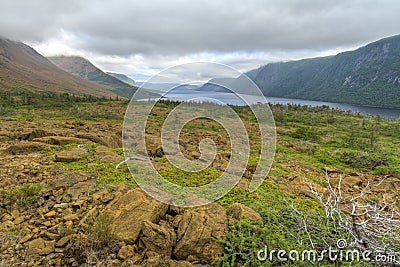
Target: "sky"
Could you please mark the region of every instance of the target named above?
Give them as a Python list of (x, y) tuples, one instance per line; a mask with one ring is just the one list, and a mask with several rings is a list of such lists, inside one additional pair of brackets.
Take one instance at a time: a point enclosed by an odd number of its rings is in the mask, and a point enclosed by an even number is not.
[(201, 61), (225, 64), (244, 72), (272, 62), (294, 60), (309, 57), (332, 55), (342, 51), (351, 50), (375, 40), (400, 33), (400, 0), (252, 0), (247, 1), (231, 0), (131, 0), (127, 1), (117, 0), (72, 0), (66, 1), (44, 0), (0, 0), (0, 36), (15, 40), (19, 40), (33, 47), (40, 53), (46, 56), (63, 55), (78, 55), (87, 58), (103, 70), (127, 74), (137, 81), (144, 81), (161, 70), (178, 64)]

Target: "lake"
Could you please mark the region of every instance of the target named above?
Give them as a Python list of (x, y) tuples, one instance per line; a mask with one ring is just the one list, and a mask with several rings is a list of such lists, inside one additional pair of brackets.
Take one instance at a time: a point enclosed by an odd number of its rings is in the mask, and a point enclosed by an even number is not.
[[(358, 112), (362, 114), (379, 115), (389, 118), (400, 118), (400, 109), (392, 108), (385, 108), (364, 106), (352, 104), (338, 103), (318, 101), (314, 101), (297, 99), (274, 97), (265, 97), (270, 104), (288, 104), (303, 105), (315, 107), (324, 105), (336, 109), (347, 111), (349, 110), (356, 113)], [(243, 100), (234, 94), (230, 93), (227, 93), (208, 91), (180, 90), (172, 90), (163, 97), (169, 100), (184, 101), (196, 98), (201, 98), (203, 99), (208, 98), (210, 102), (221, 102), (225, 104), (236, 105), (246, 105)], [(249, 101), (249, 104), (255, 104), (259, 102), (264, 102), (260, 96), (245, 95)]]

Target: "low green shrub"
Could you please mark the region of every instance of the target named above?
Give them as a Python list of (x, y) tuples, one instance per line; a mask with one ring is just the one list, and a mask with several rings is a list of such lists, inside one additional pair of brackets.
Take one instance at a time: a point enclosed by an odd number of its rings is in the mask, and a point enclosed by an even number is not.
[[(228, 231), (226, 233), (226, 237), (218, 240), (225, 247), (226, 253), (214, 262), (215, 266), (322, 266), (352, 266), (354, 263), (344, 261), (331, 262), (327, 256), (319, 260), (320, 253), (330, 247), (334, 249), (337, 248), (337, 241), (342, 239), (346, 240), (350, 239), (346, 232), (335, 227), (334, 222), (328, 222), (323, 214), (317, 209), (301, 212), (299, 207), (287, 203), (285, 207), (280, 209), (274, 209), (266, 207), (262, 209), (260, 213), (264, 221), (252, 222), (248, 220), (236, 220), (230, 223)], [(316, 251), (315, 261), (308, 261), (308, 254), (306, 253), (303, 260), (302, 251), (312, 251)], [(288, 255), (290, 251), (295, 251), (300, 253), (298, 259), (291, 260)], [(281, 250), (286, 251), (286, 261), (279, 260), (277, 253)], [(259, 260), (258, 255), (267, 258)], [(267, 248), (267, 255), (265, 255), (265, 248)]]
[(37, 201), (39, 193), (43, 188), (43, 186), (39, 184), (33, 184), (30, 183), (19, 186), (10, 191), (7, 195), (8, 198), (16, 201), (19, 205), (24, 206), (30, 205), (35, 203)]
[(362, 151), (354, 150), (345, 150), (338, 153), (338, 159), (342, 162), (353, 168), (359, 169), (374, 170), (379, 166), (387, 166), (388, 164), (388, 160), (385, 156), (381, 155), (378, 155), (371, 152)]
[(112, 217), (107, 213), (102, 213), (97, 216), (93, 223), (87, 227), (86, 231), (86, 235), (76, 237), (67, 249), (67, 254), (71, 254), (75, 255), (80, 259), (82, 264), (86, 264), (86, 266), (93, 266), (102, 260), (107, 259), (109, 255), (117, 253), (120, 247), (120, 243), (116, 237), (112, 224)]

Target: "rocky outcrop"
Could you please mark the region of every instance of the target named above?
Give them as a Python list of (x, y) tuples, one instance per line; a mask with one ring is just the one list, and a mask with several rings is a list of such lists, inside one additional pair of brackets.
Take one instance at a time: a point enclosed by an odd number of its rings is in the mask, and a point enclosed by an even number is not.
[(135, 252), (135, 247), (131, 245), (126, 245), (122, 246), (118, 253), (118, 258), (122, 260), (125, 260), (133, 257)]
[(121, 135), (120, 133), (113, 133), (105, 135), (96, 134), (90, 133), (79, 133), (74, 136), (81, 139), (86, 139), (92, 141), (92, 142), (101, 144), (105, 146), (113, 148), (117, 148), (122, 146), (122, 142)]
[(328, 174), (336, 173), (340, 173), (339, 169), (335, 167), (328, 166), (324, 166), (326, 167), (323, 167), (323, 171), (327, 173)]
[(140, 239), (140, 243), (143, 247), (149, 251), (154, 252), (160, 255), (164, 258), (166, 257), (170, 258), (172, 254), (172, 250), (176, 243), (176, 235), (173, 228), (165, 222), (159, 225), (153, 223), (149, 221), (144, 221), (142, 227), (142, 234)]
[(97, 148), (96, 146), (94, 153), (94, 157), (98, 160), (105, 163), (114, 163), (116, 164), (120, 162), (125, 158), (113, 152), (108, 148), (105, 146), (98, 146)]
[(61, 152), (56, 154), (55, 157), (54, 161), (59, 162), (66, 162), (68, 163), (78, 161), (85, 157), (86, 152), (82, 149), (78, 148), (72, 148), (72, 149), (61, 151)]
[(228, 208), (226, 212), (228, 217), (230, 217), (234, 219), (239, 220), (247, 218), (251, 221), (260, 221), (263, 219), (262, 218), (259, 213), (258, 213), (252, 209), (240, 203), (234, 203)]
[[(1, 171), (0, 206), (0, 259), (12, 266), (111, 266), (175, 266), (179, 267), (208, 266), (219, 256), (224, 253), (224, 247), (214, 240), (224, 236), (229, 218), (258, 218), (255, 211), (238, 204), (233, 205), (227, 215), (223, 207), (215, 203), (200, 207), (184, 209), (156, 201), (140, 189), (124, 184), (103, 183), (95, 168), (109, 168), (123, 159), (112, 146), (117, 146), (121, 140), (112, 138), (117, 129), (116, 125), (109, 125), (84, 122), (68, 122), (58, 127), (50, 128), (43, 124), (47, 131), (37, 131), (26, 126), (29, 122), (19, 124), (16, 131), (6, 130), (0, 134), (6, 141), (0, 144), (0, 153), (4, 160), (0, 162)], [(35, 194), (27, 197), (25, 193), (30, 194), (29, 188), (21, 189), (26, 184), (36, 185), (38, 189)], [(154, 142), (155, 156), (162, 154)], [(20, 194), (17, 199), (9, 196), (14, 191)], [(113, 178), (113, 173), (107, 173), (107, 178)], [(12, 129), (5, 123), (4, 129)]]
[(55, 240), (47, 241), (42, 238), (39, 238), (28, 242), (25, 244), (26, 248), (26, 251), (28, 255), (47, 255), (51, 253), (55, 250)]
[(346, 176), (342, 181), (343, 185), (346, 186), (354, 187), (355, 186), (361, 186), (363, 181), (362, 182), (362, 178), (358, 176)]
[(36, 142), (38, 142), (50, 144), (55, 145), (64, 145), (76, 143), (79, 144), (91, 143), (89, 140), (80, 138), (65, 136), (46, 136), (44, 137), (39, 138), (35, 138), (31, 141)]
[(227, 228), (227, 218), (223, 207), (215, 203), (213, 203), (208, 205), (196, 208), (189, 209), (185, 211), (180, 220), (177, 233), (177, 244), (174, 250), (174, 255), (177, 259), (186, 260), (193, 262), (197, 262), (210, 263), (217, 257), (223, 254), (224, 250), (223, 246), (212, 239), (221, 237), (224, 235)]
[(51, 135), (55, 135), (54, 134), (45, 130), (41, 129), (36, 129), (32, 130), (22, 133), (18, 135), (18, 140), (26, 140), (31, 141), (36, 138), (39, 138)]
[(118, 199), (109, 205), (113, 219), (113, 222), (115, 229), (116, 236), (128, 244), (134, 244), (138, 238), (141, 231), (143, 222), (146, 221), (153, 223), (157, 223), (166, 213), (168, 209), (168, 205), (155, 200), (139, 189), (132, 189), (124, 194)]
[(39, 152), (45, 149), (50, 147), (49, 145), (37, 143), (26, 141), (22, 141), (11, 145), (7, 148), (5, 149), (3, 153), (5, 154), (18, 155), (27, 154), (37, 152)]

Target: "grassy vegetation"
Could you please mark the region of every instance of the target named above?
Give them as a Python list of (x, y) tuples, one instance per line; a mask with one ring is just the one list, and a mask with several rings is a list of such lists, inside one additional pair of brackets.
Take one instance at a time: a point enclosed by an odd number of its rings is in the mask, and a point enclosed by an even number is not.
[[(278, 105), (273, 107), (279, 137), (278, 148), (285, 151), (285, 158), (299, 161), (306, 164), (310, 163), (317, 168), (323, 165), (333, 165), (345, 171), (350, 172), (355, 170), (379, 175), (385, 174), (400, 175), (400, 161), (398, 161), (400, 136), (400, 120), (383, 118), (379, 116), (363, 116), (359, 114), (351, 114), (347, 112), (327, 109), (329, 107), (310, 108), (295, 106), (282, 106)], [(289, 149), (279, 146), (285, 142), (292, 144), (294, 149)], [(280, 159), (279, 152), (276, 159)]]
[[(400, 126), (399, 120), (368, 116), (330, 109), (326, 107), (319, 107), (313, 108), (293, 105), (285, 106), (275, 104), (272, 108), (276, 121), (278, 140), (275, 162), (269, 176), (280, 179), (289, 173), (293, 173), (293, 169), (287, 167), (288, 164), (300, 166), (304, 169), (308, 169), (320, 175), (323, 166), (333, 166), (345, 173), (361, 172), (377, 175), (400, 175)], [(195, 141), (198, 134), (212, 138), (215, 137), (223, 140), (227, 138), (226, 132), (218, 126), (206, 120), (200, 120), (192, 122), (185, 127), (181, 136), (184, 140), (186, 131), (190, 129), (190, 135)], [(157, 108), (148, 124), (149, 134), (155, 134), (151, 129), (158, 129), (162, 127), (163, 119), (175, 103), (163, 103)], [(246, 127), (250, 130), (250, 140), (256, 139), (258, 132), (254, 133), (252, 127), (254, 118), (248, 116), (248, 108), (240, 107), (234, 107), (245, 122)], [(162, 171), (168, 177), (180, 177), (185, 176), (172, 167), (168, 168), (163, 167)], [(190, 159), (199, 142), (187, 142), (184, 153)], [(218, 152), (227, 159), (226, 151), (229, 151), (230, 142), (219, 142)], [(257, 162), (257, 143), (252, 142), (252, 149), (249, 162)], [(191, 183), (201, 183), (200, 178), (189, 177)], [(164, 163), (166, 158), (160, 157), (157, 161)], [(318, 181), (319, 177), (311, 177), (310, 178)]]
[[(226, 207), (238, 201), (256, 210), (263, 218), (263, 222), (236, 221), (232, 223), (226, 239), (220, 240), (226, 248), (227, 253), (215, 263), (224, 266), (232, 266), (237, 263), (247, 266), (310, 266), (304, 262), (299, 265), (285, 264), (276, 261), (260, 263), (257, 259), (255, 253), (266, 245), (272, 249), (297, 250), (310, 249), (309, 234), (319, 247), (324, 241), (333, 246), (337, 239), (346, 237), (344, 233), (331, 231), (331, 226), (321, 219), (321, 209), (316, 200), (299, 195), (297, 191), (291, 189), (289, 176), (299, 176), (325, 187), (325, 166), (334, 167), (344, 174), (359, 173), (382, 177), (386, 175), (400, 177), (400, 120), (368, 116), (330, 109), (326, 107), (307, 107), (292, 105), (271, 105), (275, 119), (278, 137), (275, 160), (267, 179), (256, 192), (250, 194), (246, 188), (237, 186), (217, 202)], [(226, 141), (228, 133), (219, 125), (209, 120), (201, 119), (193, 121), (184, 128), (181, 136), (184, 149), (183, 154), (192, 160), (199, 156), (198, 143), (202, 136), (218, 140), (216, 165), (197, 173), (186, 172), (178, 169), (170, 164), (163, 153), (155, 153), (154, 164), (161, 174), (171, 182), (185, 186), (199, 186), (210, 182), (219, 177), (225, 167), (224, 162), (229, 160), (229, 152), (230, 143)], [(0, 113), (2, 119), (22, 120), (28, 113), (32, 120), (42, 120), (46, 119), (83, 121), (88, 120), (122, 122), (126, 102), (109, 101), (92, 103), (77, 101), (58, 109), (43, 107), (32, 109), (32, 105), (19, 108), (7, 107), (7, 112)], [(135, 182), (126, 165), (115, 170), (115, 164), (103, 163), (96, 159), (93, 152), (98, 144), (84, 145), (90, 151), (81, 161), (69, 163), (51, 163), (45, 168), (56, 169), (61, 172), (75, 172), (80, 171), (96, 174), (99, 186), (104, 186), (108, 184), (125, 182), (135, 186)], [(257, 152), (260, 145), (255, 141), (258, 134), (254, 118), (246, 107), (233, 107), (243, 120), (252, 140), (248, 170), (243, 179), (244, 183), (248, 183), (252, 168), (257, 161)], [(146, 131), (149, 136), (156, 137), (165, 117), (177, 104), (173, 102), (161, 102), (153, 111), (148, 123)], [(288, 203), (307, 214), (307, 218), (314, 227), (308, 233), (299, 224), (298, 217)], [(37, 191), (30, 188), (19, 189), (10, 196), (25, 200), (37, 195)], [(77, 144), (69, 144), (42, 152), (45, 160), (56, 152), (77, 146)], [(150, 140), (149, 150), (156, 148), (159, 144)], [(122, 156), (122, 148), (109, 149)], [(333, 262), (322, 262), (327, 266), (333, 266)], [(371, 201), (380, 201), (372, 196)]]
[(69, 250), (70, 253), (78, 254), (83, 262), (90, 265), (93, 264), (93, 265), (102, 260), (106, 259), (110, 254), (117, 253), (120, 247), (120, 243), (116, 237), (114, 230), (112, 226), (112, 217), (107, 213), (102, 213), (96, 217), (95, 221), (90, 224), (87, 229), (87, 234), (78, 238), (76, 237), (71, 243)]
[[(120, 183), (122, 182), (130, 184), (132, 186), (136, 186), (136, 184), (126, 165), (122, 165), (117, 169), (115, 169), (117, 163), (108, 163), (102, 162), (94, 157), (94, 152), (98, 144), (87, 144), (83, 147), (88, 151), (85, 157), (78, 161), (69, 163), (65, 162), (53, 162), (49, 165), (45, 166), (46, 169), (55, 170), (60, 173), (81, 172), (91, 173), (97, 175), (97, 184), (104, 186), (111, 183)], [(76, 148), (79, 144), (70, 144), (59, 146), (45, 150), (42, 153), (44, 160), (51, 160), (54, 156), (55, 153), (72, 148)], [(109, 150), (119, 155), (124, 154), (121, 148), (111, 149)]]
[(21, 186), (19, 186), (15, 188), (11, 191), (7, 193), (6, 197), (12, 200), (17, 202), (19, 206), (28, 206), (34, 204), (38, 199), (39, 193), (43, 188), (43, 186), (39, 184), (33, 184), (29, 183)]
[[(364, 116), (322, 107), (311, 108), (293, 105), (275, 105), (271, 107), (276, 120), (278, 138), (276, 156), (267, 181), (254, 193), (249, 193), (246, 188), (238, 187), (217, 201), (226, 207), (238, 201), (258, 211), (262, 216), (263, 222), (236, 221), (231, 224), (225, 240), (220, 240), (226, 248), (226, 254), (216, 261), (215, 265), (230, 266), (237, 264), (247, 266), (315, 266), (308, 262), (283, 263), (275, 258), (271, 261), (259, 262), (256, 253), (265, 246), (271, 249), (295, 250), (311, 249), (312, 245), (319, 251), (328, 246), (335, 247), (337, 239), (346, 239), (347, 233), (340, 231), (332, 231), (333, 227), (332, 223), (322, 219), (321, 209), (316, 200), (299, 195), (299, 192), (290, 186), (289, 175), (298, 176), (326, 187), (324, 166), (333, 167), (344, 174), (359, 173), (381, 176), (388, 175), (400, 177), (400, 141), (399, 120), (383, 118), (379, 116)], [(178, 170), (167, 163), (164, 156), (160, 155), (156, 159), (161, 174), (172, 182), (186, 186), (201, 185), (218, 177), (221, 171), (215, 173), (215, 168), (207, 168), (201, 173), (189, 173)], [(198, 135), (217, 138), (226, 134), (221, 128), (206, 120), (196, 120), (186, 126), (181, 135), (184, 143), (186, 130), (190, 130), (192, 141)], [(161, 103), (153, 113), (148, 128), (148, 134), (154, 134), (153, 129), (159, 129), (162, 125), (163, 119), (177, 103)], [(258, 133), (254, 131), (254, 117), (249, 114), (249, 108), (233, 107), (244, 121), (252, 141), (257, 138)], [(257, 162), (257, 142), (251, 142), (250, 163)], [(197, 144), (188, 142), (185, 146), (184, 154), (190, 159)], [(223, 158), (229, 145), (225, 143), (219, 143), (218, 153)], [(329, 266), (334, 265), (349, 266), (350, 262), (330, 262), (326, 260), (320, 263)], [(306, 230), (300, 220), (307, 220), (312, 227)], [(307, 215), (305, 218), (298, 215), (290, 205)], [(359, 264), (367, 266), (367, 262)]]
[(104, 105), (113, 106), (116, 102), (118, 106), (122, 107), (121, 103), (125, 103), (127, 102), (114, 99), (99, 98), (88, 95), (89, 96), (79, 96), (66, 93), (64, 94), (59, 94), (48, 92), (32, 92), (28, 90), (16, 90), (12, 92), (4, 91), (0, 91), (0, 118), (7, 120), (26, 120), (30, 121), (37, 120), (43, 120), (56, 118), (60, 119), (73, 118), (71, 119), (94, 120), (100, 120), (104, 119), (109, 120), (121, 120), (121, 112), (117, 116), (114, 112), (109, 113), (106, 108), (103, 113), (101, 109), (93, 109), (93, 106), (98, 105)]

